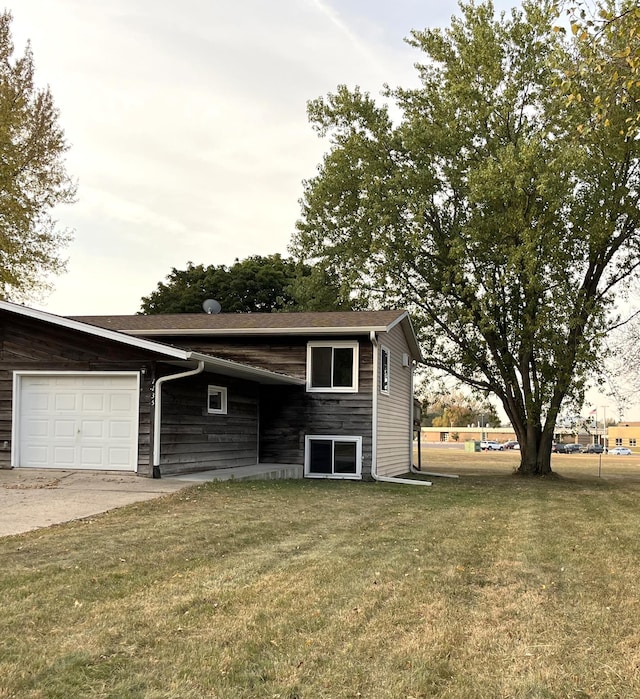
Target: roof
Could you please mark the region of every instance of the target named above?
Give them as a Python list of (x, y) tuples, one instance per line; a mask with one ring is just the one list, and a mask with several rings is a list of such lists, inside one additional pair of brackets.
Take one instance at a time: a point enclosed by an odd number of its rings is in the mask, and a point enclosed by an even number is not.
[(136, 337), (114, 330), (83, 322), (73, 318), (67, 318), (5, 301), (0, 301), (0, 311), (5, 311), (89, 335), (98, 337), (151, 352), (166, 362), (182, 364), (184, 362), (203, 362), (206, 370), (215, 373), (237, 377), (268, 384), (284, 384), (303, 385), (305, 380), (255, 367), (172, 346), (168, 344)]
[(421, 354), (408, 313), (404, 310), (380, 311), (316, 312), (242, 313), (211, 314), (201, 313), (193, 314), (86, 316), (73, 317), (77, 321), (115, 330), (140, 337), (157, 336), (220, 335), (224, 336), (287, 335), (339, 335), (391, 331), (398, 323), (402, 326), (414, 359), (421, 360)]

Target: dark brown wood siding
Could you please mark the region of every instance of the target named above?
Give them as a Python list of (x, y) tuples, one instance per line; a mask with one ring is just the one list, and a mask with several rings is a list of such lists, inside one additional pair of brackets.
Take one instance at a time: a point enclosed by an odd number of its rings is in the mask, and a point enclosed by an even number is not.
[(151, 382), (154, 372), (153, 355), (147, 351), (122, 345), (118, 343), (17, 315), (0, 311), (0, 468), (9, 468), (11, 455), (13, 370), (32, 371), (140, 371), (144, 369), (141, 384), (139, 412), (138, 474), (151, 476)]
[[(179, 473), (226, 468), (256, 464), (258, 460), (258, 384), (210, 374), (203, 374), (193, 377), (164, 383), (162, 390), (162, 422), (160, 468), (162, 475), (174, 475)], [(208, 385), (227, 387), (227, 414), (209, 414), (207, 408)]]
[[(373, 361), (372, 348), (368, 335), (335, 337), (336, 341), (357, 340), (359, 347), (359, 384), (357, 393), (308, 393), (304, 387), (263, 385), (260, 390), (260, 461), (264, 463), (304, 463), (305, 435), (326, 435), (359, 436), (363, 437), (363, 477), (369, 477), (371, 472), (372, 400), (372, 381)], [(317, 340), (327, 341), (327, 337), (284, 336), (263, 338), (257, 337), (214, 338), (208, 337), (165, 337), (163, 341), (220, 357), (300, 378), (306, 378), (307, 342)]]

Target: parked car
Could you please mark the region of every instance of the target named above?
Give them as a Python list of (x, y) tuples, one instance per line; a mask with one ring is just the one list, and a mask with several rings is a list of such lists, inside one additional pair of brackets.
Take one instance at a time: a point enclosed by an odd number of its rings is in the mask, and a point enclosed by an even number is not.
[(502, 450), (504, 445), (499, 444), (496, 440), (481, 440), (481, 450)]
[(631, 449), (624, 447), (619, 446), (617, 447), (612, 448), (614, 449), (609, 450), (609, 454), (616, 455), (631, 455), (632, 453)]
[(566, 453), (578, 453), (582, 452), (582, 445), (581, 445), (577, 443), (566, 444)]
[(514, 440), (510, 440), (505, 442), (502, 444), (503, 449), (510, 450), (508, 449), (512, 449), (519, 450), (520, 448), (519, 443)]
[(591, 444), (585, 449), (585, 453), (591, 453), (602, 454), (604, 451), (604, 446), (601, 444)]
[(552, 452), (557, 453), (567, 453), (567, 445), (563, 443), (553, 443), (552, 448)]

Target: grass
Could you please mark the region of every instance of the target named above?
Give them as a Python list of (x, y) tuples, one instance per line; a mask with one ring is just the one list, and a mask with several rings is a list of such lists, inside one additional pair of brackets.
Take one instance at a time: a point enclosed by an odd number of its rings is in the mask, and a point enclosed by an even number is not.
[(432, 488), (351, 482), (283, 481), (208, 484), (92, 518), (0, 540), (0, 698), (259, 698), (304, 699), (374, 698), (616, 698), (640, 696), (640, 602), (638, 574), (640, 555), (640, 458), (607, 457), (597, 478), (598, 455), (556, 455), (553, 465), (563, 478), (534, 481), (510, 476), (517, 454), (466, 454), (460, 450), (430, 449), (424, 451), (424, 468), (460, 473), (461, 479), (437, 479)]

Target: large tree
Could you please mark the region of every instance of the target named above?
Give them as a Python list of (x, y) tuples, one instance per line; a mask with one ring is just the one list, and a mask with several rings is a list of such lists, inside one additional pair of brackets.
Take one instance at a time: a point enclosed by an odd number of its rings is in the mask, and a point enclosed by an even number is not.
[(156, 290), (142, 299), (141, 313), (148, 314), (202, 312), (202, 304), (207, 299), (216, 299), (220, 304), (223, 312), (236, 313), (287, 311), (341, 310), (349, 308), (349, 300), (343, 301), (338, 290), (327, 272), (275, 254), (267, 256), (251, 256), (231, 265), (194, 265), (189, 262), (185, 270), (172, 269), (165, 282), (158, 283)]
[(56, 205), (73, 202), (76, 186), (66, 173), (64, 157), (68, 147), (49, 88), (40, 89), (35, 86), (33, 57), (28, 44), (22, 56), (15, 57), (11, 33), (11, 14), (6, 11), (0, 15), (0, 299), (23, 300), (47, 288), (49, 276), (64, 269), (65, 262), (59, 253), (69, 240), (69, 232), (58, 228), (52, 213)]
[[(580, 129), (590, 129), (594, 123), (621, 130), (630, 138), (640, 133), (640, 21), (640, 6), (636, 0), (603, 0), (595, 6), (585, 0), (565, 0), (565, 15), (570, 21), (571, 31), (577, 40), (579, 60), (563, 65), (563, 84), (570, 100), (582, 101), (584, 97), (584, 85), (588, 84), (587, 94), (594, 99), (587, 103), (588, 119), (581, 125)], [(615, 115), (621, 109), (626, 112), (624, 120), (618, 119)], [(563, 32), (567, 31), (561, 24), (553, 29)]]
[[(453, 18), (449, 29), (413, 31), (409, 43), (424, 53), (418, 88), (385, 90), (393, 111), (357, 90), (340, 87), (336, 93), (309, 103), (309, 117), (321, 135), (330, 135), (331, 145), (316, 176), (305, 183), (301, 217), (290, 250), (302, 259), (316, 261), (338, 274), (342, 284), (373, 306), (407, 305), (415, 314), (427, 363), (478, 390), (498, 396), (521, 445), (519, 473), (543, 475), (551, 472), (551, 448), (555, 423), (564, 401), (580, 398), (589, 377), (597, 370), (603, 332), (619, 283), (637, 270), (639, 263), (639, 143), (618, 123), (618, 128), (583, 127), (600, 85), (584, 81), (581, 99), (570, 99), (562, 77), (582, 60), (577, 36), (554, 31), (555, 11), (551, 2), (524, 2), (522, 8), (496, 17), (491, 2), (461, 4), (461, 17)], [(627, 105), (611, 112), (609, 119), (625, 123)]]

